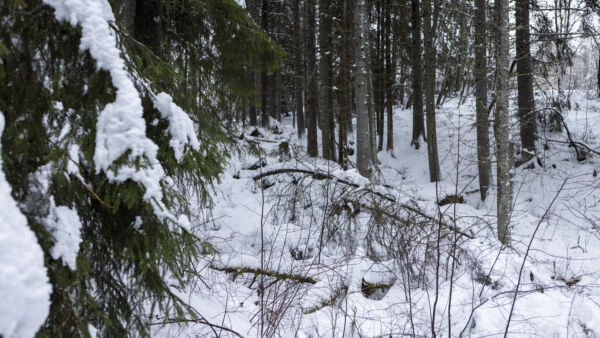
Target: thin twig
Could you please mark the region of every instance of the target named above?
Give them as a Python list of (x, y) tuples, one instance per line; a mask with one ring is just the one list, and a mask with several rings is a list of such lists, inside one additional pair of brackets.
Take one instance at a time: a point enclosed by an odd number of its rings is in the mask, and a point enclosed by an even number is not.
[(554, 203), (563, 189), (565, 185), (569, 178), (565, 178), (565, 179), (545, 212), (539, 221), (531, 237), (525, 254), (522, 261), (516, 286), (510, 312), (508, 318), (506, 327), (504, 335), (505, 338), (507, 337), (510, 324), (519, 289), (522, 275), (527, 258), (532, 244), (535, 238), (535, 236), (542, 222), (543, 222), (550, 211)]

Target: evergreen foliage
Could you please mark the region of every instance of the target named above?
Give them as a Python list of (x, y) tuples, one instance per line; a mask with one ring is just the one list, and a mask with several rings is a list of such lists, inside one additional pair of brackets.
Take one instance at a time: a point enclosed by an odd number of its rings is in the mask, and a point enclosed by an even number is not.
[[(191, 272), (184, 266), (211, 248), (210, 244), (185, 231), (170, 226), (155, 215), (151, 206), (143, 199), (144, 187), (130, 180), (120, 183), (110, 181), (104, 172), (96, 172), (94, 163), (95, 131), (99, 111), (116, 97), (109, 73), (97, 69), (95, 61), (88, 52), (80, 50), (81, 29), (56, 20), (51, 9), (40, 1), (5, 0), (0, 8), (0, 109), (6, 117), (6, 129), (2, 136), (4, 169), (13, 193), (45, 253), (46, 265), (53, 288), (51, 313), (38, 335), (42, 337), (88, 337), (90, 324), (99, 329), (102, 336), (148, 336), (152, 315), (168, 313), (195, 318), (196, 313), (170, 291), (172, 287), (182, 286)], [(254, 93), (253, 83), (247, 75), (247, 69), (272, 70), (283, 54), (248, 17), (245, 11), (232, 0), (178, 0), (164, 2), (162, 33), (163, 54), (159, 57), (124, 28), (121, 1), (110, 1), (118, 18), (113, 27), (129, 71), (142, 97), (148, 137), (159, 146), (158, 159), (167, 176), (161, 183), (165, 206), (175, 213), (187, 213), (191, 202), (209, 206), (210, 183), (217, 180), (227, 157), (226, 147), (229, 141), (217, 112), (225, 105), (232, 105), (233, 99)], [(82, 221), (81, 242), (75, 271), (71, 271), (61, 260), (54, 260), (49, 253), (56, 240), (43, 224), (53, 203), (75, 209)], [(188, 147), (182, 160), (178, 163), (169, 144), (168, 123), (153, 106), (152, 97), (160, 91), (168, 92), (196, 123), (201, 145), (198, 152)], [(126, 154), (112, 165), (116, 170), (128, 160)], [(137, 169), (147, 165), (143, 159), (135, 159)], [(45, 184), (43, 172), (49, 172), (49, 185)]]

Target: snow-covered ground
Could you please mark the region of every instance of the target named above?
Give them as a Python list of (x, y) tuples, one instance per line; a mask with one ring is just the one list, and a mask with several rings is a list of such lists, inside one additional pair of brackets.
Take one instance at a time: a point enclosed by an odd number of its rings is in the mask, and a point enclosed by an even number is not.
[[(542, 337), (595, 336), (600, 334), (600, 245), (600, 182), (594, 173), (600, 169), (599, 156), (590, 153), (582, 163), (576, 160), (574, 150), (564, 143), (566, 134), (542, 133), (537, 147), (543, 166), (514, 169), (514, 211), (512, 217), (512, 247), (503, 249), (495, 237), (495, 193), (493, 189), (484, 204), (479, 198), (476, 155), (474, 100), (459, 106), (457, 100), (449, 100), (437, 112), (439, 150), (443, 181), (429, 183), (426, 145), (417, 150), (410, 146), (412, 119), (410, 110), (394, 110), (395, 151), (378, 153), (380, 171), (371, 184), (352, 169), (345, 171), (331, 161), (308, 159), (288, 117), (279, 127), (281, 134), (263, 130), (258, 137), (249, 136), (253, 129), (247, 129), (239, 142), (241, 151), (235, 155), (215, 189), (214, 208), (203, 224), (196, 224), (195, 231), (213, 245), (218, 253), (208, 252), (194, 267), (202, 276), (178, 292), (204, 317), (183, 328), (173, 325), (155, 329), (158, 336), (235, 336), (219, 327), (229, 328), (244, 336), (324, 337), (431, 335), (503, 336), (511, 313), (509, 335)], [(564, 115), (574, 138), (597, 150), (600, 146), (600, 101), (575, 92), (572, 109)], [(258, 175), (285, 168), (319, 172), (317, 176), (300, 173), (280, 173), (253, 180)], [(465, 203), (440, 206), (437, 202), (450, 194), (463, 196)], [(252, 269), (273, 272), (270, 276), (258, 275)]]

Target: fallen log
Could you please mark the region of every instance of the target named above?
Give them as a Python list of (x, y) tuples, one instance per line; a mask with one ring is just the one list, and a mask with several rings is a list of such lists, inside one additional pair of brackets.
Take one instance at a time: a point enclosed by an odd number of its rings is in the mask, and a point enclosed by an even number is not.
[[(361, 188), (361, 186), (357, 184), (337, 177), (328, 173), (317, 171), (312, 171), (303, 169), (289, 168), (282, 169), (278, 169), (267, 171), (253, 177), (253, 180), (259, 180), (266, 177), (281, 174), (299, 173), (308, 175), (312, 176), (315, 180), (324, 180), (326, 179), (335, 180), (340, 183), (356, 188)], [(373, 190), (368, 188), (363, 188), (368, 192), (387, 200), (391, 202), (396, 202), (395, 198)]]
[(290, 280), (298, 282), (305, 283), (315, 284), (318, 282), (316, 280), (310, 277), (296, 274), (281, 273), (276, 271), (264, 270), (258, 268), (244, 267), (220, 267), (213, 265), (208, 266), (214, 270), (228, 273), (232, 273), (234, 279), (239, 275), (246, 273), (254, 274), (255, 276), (262, 275), (275, 278), (278, 280)]

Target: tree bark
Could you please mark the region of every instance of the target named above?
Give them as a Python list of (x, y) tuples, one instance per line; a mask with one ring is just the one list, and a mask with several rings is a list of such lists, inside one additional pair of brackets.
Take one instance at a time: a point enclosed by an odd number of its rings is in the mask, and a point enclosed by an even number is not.
[(302, 47), (303, 45), (300, 32), (301, 28), (300, 19), (300, 0), (294, 0), (293, 7), (293, 22), (294, 28), (293, 32), (294, 46), (294, 71), (295, 75), (294, 88), (295, 106), (297, 122), (297, 128), (298, 138), (302, 140), (305, 130), (304, 120), (303, 101), (302, 94), (303, 86)]
[[(270, 109), (268, 100), (269, 98), (269, 92), (270, 88), (269, 83), (269, 76), (266, 71), (262, 71), (261, 74), (261, 123), (264, 128), (269, 127), (270, 123)], [(268, 35), (269, 29), (269, 10), (270, 12), (269, 4), (269, 0), (262, 0), (261, 7), (261, 26)]]
[(317, 128), (318, 106), (318, 97), (316, 59), (315, 34), (316, 29), (315, 6), (315, 0), (307, 0), (306, 4), (307, 8), (306, 13), (307, 36), (306, 57), (307, 65), (306, 69), (307, 83), (307, 150), (309, 157), (318, 157)]
[(385, 34), (385, 89), (387, 117), (387, 134), (386, 151), (393, 151), (394, 147), (394, 142), (393, 144), (394, 137), (393, 126), (392, 105), (393, 101), (392, 92), (393, 81), (395, 77), (395, 74), (393, 70), (391, 41), (392, 37), (391, 22), (391, 5), (390, 0), (386, 0), (385, 17), (385, 30), (387, 34)]
[(424, 36), (425, 68), (425, 79), (424, 83), (427, 124), (427, 138), (428, 158), (430, 181), (435, 182), (440, 180), (440, 170), (438, 156), (437, 139), (435, 113), (435, 100), (434, 96), (436, 73), (436, 52), (433, 43), (433, 20), (432, 0), (423, 0)]
[(346, 1), (348, 0), (344, 0), (341, 4), (342, 8), (342, 20), (341, 18), (342, 36), (341, 43), (339, 44), (340, 48), (339, 80), (338, 97), (338, 129), (339, 127), (338, 136), (339, 139), (338, 144), (338, 160), (343, 169), (347, 169), (346, 155), (347, 133), (346, 113), (347, 111), (345, 95), (345, 90), (346, 84), (344, 68), (346, 67), (347, 60), (346, 55), (346, 46), (345, 42), (346, 38), (346, 30), (344, 29), (347, 20)]
[(422, 84), (423, 81), (422, 68), (421, 25), (421, 17), (419, 0), (411, 0), (411, 19), (412, 25), (411, 29), (412, 35), (412, 81), (413, 93), (412, 97), (413, 119), (412, 140), (410, 145), (414, 145), (416, 149), (420, 149), (420, 140), (421, 138), (425, 139), (424, 128), (423, 99)]
[(134, 27), (134, 36), (141, 42), (149, 47), (156, 56), (161, 57), (161, 0), (136, 0), (135, 8)]
[(491, 173), (490, 148), (489, 141), (489, 116), (487, 92), (488, 83), (487, 76), (487, 49), (486, 34), (487, 30), (486, 23), (486, 0), (475, 0), (475, 15), (474, 19), (475, 31), (475, 49), (474, 47), (475, 61), (474, 73), (475, 79), (476, 115), (477, 149), (480, 196), (482, 201), (486, 199), (487, 193), (490, 185)]
[(497, 170), (497, 215), (498, 239), (507, 246), (510, 242), (510, 217), (512, 209), (512, 194), (511, 173), (512, 165), (511, 160), (509, 130), (509, 54), (508, 15), (509, 7), (508, 0), (495, 0), (496, 22), (496, 102), (495, 125), (496, 150)]
[(530, 47), (529, 5), (529, 0), (516, 0), (516, 51), (517, 63), (518, 85), (518, 113), (520, 124), (520, 130), (522, 153), (521, 162), (528, 162), (536, 153), (535, 141), (536, 125), (536, 119), (533, 86), (533, 69), (531, 60)]
[(356, 65), (355, 83), (357, 119), (356, 134), (356, 145), (357, 153), (356, 158), (358, 172), (365, 177), (370, 177), (370, 162), (371, 156), (370, 152), (369, 121), (369, 116), (367, 102), (368, 98), (367, 83), (366, 64), (368, 49), (366, 34), (366, 20), (364, 0), (355, 0), (354, 10), (355, 36), (355, 44), (354, 48)]
[(320, 94), (321, 100), (320, 104), (321, 124), (320, 126), (322, 135), (322, 150), (323, 158), (329, 160), (335, 160), (334, 120), (332, 113), (331, 90), (331, 51), (329, 47), (330, 43), (331, 26), (329, 14), (329, 0), (320, 0), (319, 4), (320, 18), (319, 34), (320, 48)]

